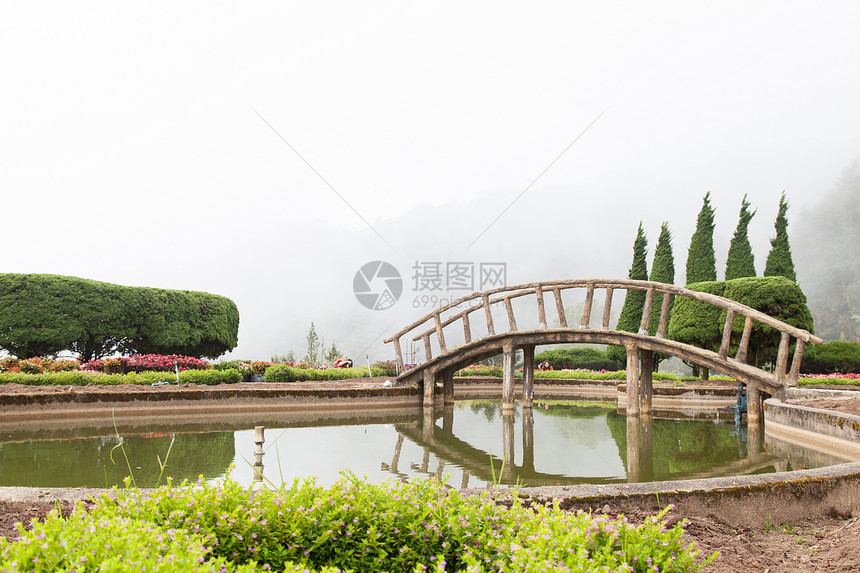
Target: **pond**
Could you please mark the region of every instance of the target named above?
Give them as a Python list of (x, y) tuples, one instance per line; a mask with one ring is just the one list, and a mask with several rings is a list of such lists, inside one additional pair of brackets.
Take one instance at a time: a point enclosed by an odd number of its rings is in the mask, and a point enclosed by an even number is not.
[[(518, 483), (530, 486), (585, 483), (622, 483), (752, 474), (822, 466), (851, 461), (789, 446), (762, 435), (759, 428), (736, 427), (732, 413), (724, 413), (711, 420), (667, 419), (660, 416), (628, 418), (616, 411), (615, 404), (537, 403), (534, 408), (503, 414), (500, 401), (458, 401), (454, 407), (424, 414), (421, 410), (374, 411), (363, 413), (313, 413), (183, 419), (181, 423), (139, 418), (82, 421), (75, 425), (44, 422), (0, 426), (0, 486), (99, 487), (118, 485), (131, 474), (139, 487), (152, 487), (159, 478), (160, 464), (166, 460), (164, 475), (179, 480), (222, 480), (227, 472), (240, 483), (251, 484), (262, 479), (275, 485), (314, 476), (320, 485), (332, 484), (347, 469), (372, 481), (434, 477), (455, 488)], [(255, 429), (256, 425), (265, 425), (263, 454), (255, 456)]]

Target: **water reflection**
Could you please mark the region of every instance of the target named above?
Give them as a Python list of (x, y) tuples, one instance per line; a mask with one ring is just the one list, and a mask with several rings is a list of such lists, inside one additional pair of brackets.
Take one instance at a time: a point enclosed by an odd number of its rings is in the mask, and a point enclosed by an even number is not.
[[(93, 420), (76, 429), (62, 427), (53, 431), (45, 420), (35, 432), (0, 425), (0, 485), (71, 486), (98, 486), (119, 484), (129, 471), (117, 446), (122, 443), (139, 486), (152, 486), (171, 439), (176, 438), (168, 463), (168, 474), (175, 479), (195, 480), (200, 474), (210, 481), (222, 480), (230, 464), (235, 465), (232, 476), (246, 485), (261, 480), (276, 483), (316, 476), (318, 484), (332, 484), (346, 467), (370, 480), (428, 478), (444, 481), (451, 487), (477, 487), (495, 483), (535, 485), (636, 482), (772, 472), (849, 461), (832, 455), (784, 447), (763, 435), (761, 426), (735, 427), (731, 414), (724, 420), (669, 420), (661, 413), (628, 419), (609, 405), (549, 403), (504, 412), (499, 401), (471, 401), (436, 409), (346, 413), (301, 413), (200, 420), (185, 419), (171, 430), (139, 419), (122, 421), (116, 432)], [(254, 429), (265, 425), (265, 442)]]

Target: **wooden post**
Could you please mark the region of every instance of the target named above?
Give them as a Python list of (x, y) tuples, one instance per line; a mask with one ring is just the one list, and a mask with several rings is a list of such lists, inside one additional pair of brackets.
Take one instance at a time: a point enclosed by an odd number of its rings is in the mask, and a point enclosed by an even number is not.
[(609, 286), (606, 290), (606, 296), (604, 306), (603, 316), (602, 321), (602, 330), (609, 330), (609, 324), (611, 316), (611, 309), (613, 293), (613, 288)]
[(468, 313), (464, 313), (463, 317), (464, 339), (466, 344), (470, 343), (472, 339), (471, 338), (471, 332), (470, 321)]
[(530, 345), (522, 347), (523, 355), (523, 385), (522, 404), (523, 408), (531, 408), (533, 403), (534, 383), (534, 358), (535, 346)]
[(590, 284), (587, 288), (586, 297), (584, 304), (582, 317), (580, 326), (585, 329), (588, 329), (590, 325), (590, 320), (593, 303), (594, 289), (594, 285)]
[(500, 470), (500, 476), (503, 481), (509, 483), (513, 481), (515, 462), (514, 427), (514, 410), (502, 410), (502, 434), (504, 458), (503, 457), (504, 466)]
[(790, 372), (787, 383), (789, 387), (797, 387), (800, 369), (805, 345), (805, 341), (801, 339), (796, 339), (796, 345)]
[(503, 411), (514, 409), (514, 393), (515, 371), (515, 350), (511, 342), (506, 342), (503, 348), (503, 386), (502, 407)]
[(638, 363), (639, 348), (637, 343), (629, 343), (625, 345), (626, 353), (626, 383), (627, 405), (627, 417), (638, 416), (640, 412), (639, 404), (640, 398)]
[(510, 330), (513, 331), (517, 331), (517, 325), (513, 311), (512, 306), (511, 299), (508, 297), (504, 299), (505, 305), (509, 322)]
[(432, 368), (426, 368), (423, 373), (423, 382), (424, 386), (423, 399), (423, 405), (432, 407), (434, 405), (435, 383), (435, 370)]
[(556, 287), (552, 289), (554, 294), (555, 301), (559, 319), (560, 326), (563, 328), (567, 328), (567, 323), (563, 305), (563, 302), (560, 289)]
[(488, 334), (491, 335), (495, 335), (495, 332), (491, 307), (488, 295), (483, 295), (482, 298), (485, 314), (487, 324)]
[(667, 329), (669, 312), (671, 301), (671, 295), (664, 293), (663, 295), (659, 325), (656, 335), (657, 338), (665, 338)]
[(397, 374), (400, 375), (405, 371), (405, 366), (403, 358), (402, 353), (400, 342), (400, 337), (394, 339), (394, 345), (396, 356), (396, 362), (398, 370)]
[(727, 312), (726, 321), (724, 326), (723, 335), (719, 352), (719, 356), (721, 360), (726, 360), (730, 344), (732, 330), (734, 318), (734, 311), (728, 308)]
[(753, 322), (753, 319), (749, 316), (745, 316), (745, 322), (744, 329), (737, 353), (735, 359), (739, 362), (745, 363), (746, 361)]
[(522, 469), (527, 472), (534, 472), (534, 415), (532, 409), (524, 409), (522, 413), (522, 433), (523, 452)]
[[(424, 407), (422, 412), (423, 416), (422, 435), (422, 439), (426, 444), (431, 445), (435, 443), (435, 411), (433, 407)], [(422, 471), (427, 471), (426, 462)], [(425, 462), (430, 460), (425, 458)]]
[(643, 335), (648, 335), (649, 330), (651, 310), (653, 303), (654, 291), (653, 287), (646, 290), (646, 299), (644, 305), (642, 317), (638, 334)]
[(627, 460), (627, 481), (630, 483), (638, 483), (640, 480), (640, 426), (638, 416), (631, 416), (628, 407), (628, 414), (626, 418), (626, 438)]
[(641, 350), (640, 353), (641, 358), (640, 362), (641, 366), (640, 373), (641, 378), (640, 385), (640, 393), (641, 405), (640, 412), (644, 415), (650, 414), (652, 410), (653, 386), (653, 361), (654, 363), (653, 351), (649, 350)]
[(445, 433), (450, 435), (453, 431), (453, 427), (454, 409), (452, 405), (446, 405), (443, 411), (443, 418), (442, 429)]
[(430, 361), (432, 358), (432, 350), (430, 341), (429, 334), (427, 334), (422, 337), (424, 342), (425, 350), (425, 361)]
[(784, 385), (788, 361), (789, 347), (789, 341), (790, 337), (787, 332), (782, 332), (774, 374), (774, 382), (779, 385)]
[(448, 369), (442, 372), (444, 404), (446, 406), (452, 406), (454, 403), (454, 370)]
[(545, 308), (544, 304), (543, 289), (539, 284), (535, 289), (536, 299), (538, 310), (539, 326), (542, 330), (547, 328), (547, 322)]
[(447, 352), (447, 348), (445, 342), (440, 316), (438, 312), (434, 315), (435, 327), (437, 336), (440, 348), (440, 354), (443, 354)]
[(761, 418), (761, 395), (759, 389), (755, 386), (748, 382), (747, 385), (747, 419), (748, 423), (758, 423)]

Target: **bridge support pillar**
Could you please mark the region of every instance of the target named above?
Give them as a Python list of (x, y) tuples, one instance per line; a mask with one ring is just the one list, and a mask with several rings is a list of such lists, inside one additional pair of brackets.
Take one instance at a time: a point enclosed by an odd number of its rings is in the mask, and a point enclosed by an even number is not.
[(522, 406), (525, 408), (531, 408), (533, 403), (534, 387), (534, 356), (535, 346), (531, 345), (522, 347), (523, 353), (523, 385)]
[(514, 443), (514, 413), (512, 410), (506, 411), (502, 410), (502, 430), (503, 444), (503, 468), (500, 468), (499, 475), (502, 480), (509, 483), (513, 481), (514, 471), (515, 444)]
[(630, 343), (625, 346), (626, 352), (626, 387), (627, 403), (626, 412), (628, 417), (640, 415), (640, 390), (639, 367), (639, 349), (638, 344)]
[(759, 389), (751, 384), (747, 383), (747, 421), (749, 425), (753, 423), (758, 424), (761, 418), (761, 395)]
[(442, 374), (443, 385), (444, 403), (445, 406), (453, 406), (454, 402), (454, 385), (453, 378), (454, 372), (451, 370), (445, 370)]
[(523, 453), (522, 468), (527, 472), (535, 472), (534, 461), (534, 415), (532, 409), (524, 409), (522, 413), (522, 437)]
[(432, 407), (434, 405), (435, 389), (435, 384), (436, 374), (433, 368), (424, 369), (423, 376), (423, 405)]
[(652, 410), (653, 386), (653, 368), (654, 360), (653, 351), (647, 350), (640, 350), (640, 410), (641, 414), (650, 414)]
[(502, 407), (503, 412), (514, 409), (514, 393), (515, 371), (515, 349), (512, 343), (506, 343), (503, 347), (503, 384)]

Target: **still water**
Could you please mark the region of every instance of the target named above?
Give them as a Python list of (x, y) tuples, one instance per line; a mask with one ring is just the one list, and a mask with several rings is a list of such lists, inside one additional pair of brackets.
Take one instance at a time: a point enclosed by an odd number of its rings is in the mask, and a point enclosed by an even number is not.
[[(223, 480), (227, 472), (240, 483), (253, 484), (261, 466), (264, 480), (276, 484), (314, 476), (319, 484), (331, 484), (347, 469), (372, 481), (434, 477), (453, 487), (479, 487), (494, 483), (537, 485), (588, 483), (619, 483), (765, 473), (848, 462), (763, 438), (759, 428), (736, 427), (730, 415), (714, 420), (675, 420), (658, 417), (627, 418), (612, 405), (549, 403), (503, 415), (500, 401), (459, 401), (454, 407), (424, 414), (419, 410), (377, 411), (360, 414), (284, 414), (220, 418), (183, 418), (182, 423), (137, 419), (117, 420), (116, 431), (111, 421), (89, 421), (53, 427), (43, 422), (22, 428), (20, 424), (0, 427), (0, 486), (101, 487), (120, 484), (131, 474), (140, 488), (154, 485), (160, 473), (160, 464), (167, 458), (164, 473), (177, 481), (203, 478), (212, 482)], [(255, 425), (266, 425), (262, 456), (255, 456), (254, 429)]]

